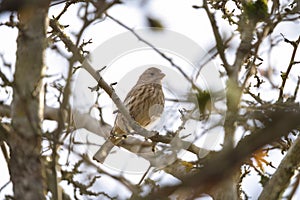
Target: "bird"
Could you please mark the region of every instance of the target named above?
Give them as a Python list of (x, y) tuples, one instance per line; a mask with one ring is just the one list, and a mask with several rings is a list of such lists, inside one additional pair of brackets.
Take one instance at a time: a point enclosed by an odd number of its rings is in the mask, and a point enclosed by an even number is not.
[[(136, 83), (128, 93), (125, 98), (123, 102), (124, 106), (128, 109), (130, 115), (138, 124), (144, 128), (150, 126), (157, 121), (163, 112), (164, 107), (165, 103), (165, 99), (164, 94), (162, 88), (162, 80), (166, 75), (159, 69), (155, 67), (150, 67), (143, 72), (139, 77)], [(109, 137), (106, 141), (97, 152), (92, 159), (99, 161), (97, 162), (103, 163), (105, 159), (114, 145), (118, 145), (128, 134), (132, 130), (126, 121), (122, 113), (118, 112), (112, 129)]]

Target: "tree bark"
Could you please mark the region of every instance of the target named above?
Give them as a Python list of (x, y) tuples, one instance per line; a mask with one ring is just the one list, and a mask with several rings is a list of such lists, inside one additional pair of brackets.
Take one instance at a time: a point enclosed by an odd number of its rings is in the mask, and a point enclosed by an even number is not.
[(234, 172), (232, 175), (228, 176), (228, 178), (223, 181), (215, 186), (212, 191), (211, 193), (210, 193), (214, 200), (239, 200), (241, 199), (239, 195), (239, 189), (238, 185), (240, 178), (240, 168), (236, 168), (235, 170), (234, 168)]
[(11, 111), (13, 131), (9, 135), (8, 141), (10, 149), (10, 157), (9, 166), (11, 178), (13, 185), (14, 198), (26, 200), (39, 199), (45, 199), (45, 189), (43, 169), (41, 158), (41, 140), (42, 136), (41, 125), (43, 115), (44, 101), (43, 83), (44, 65), (44, 54), (46, 46), (47, 12), (48, 13), (49, 2), (48, 0), (38, 5), (29, 5), (18, 11), (19, 21), (19, 32), (17, 40), (17, 55), (14, 78), (12, 110)]
[(296, 171), (300, 166), (300, 137), (298, 136), (294, 143), (290, 148), (285, 157), (281, 162), (276, 171), (266, 185), (263, 190), (259, 197), (259, 200), (269, 199), (272, 200), (280, 199), (284, 198), (282, 196), (286, 188), (288, 187), (291, 180)]

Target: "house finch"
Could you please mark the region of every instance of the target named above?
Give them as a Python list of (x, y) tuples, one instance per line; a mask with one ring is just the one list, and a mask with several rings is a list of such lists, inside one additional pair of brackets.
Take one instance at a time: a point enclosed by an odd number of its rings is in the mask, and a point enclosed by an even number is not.
[[(124, 105), (128, 110), (132, 118), (139, 124), (143, 127), (145, 127), (149, 125), (153, 122), (162, 114), (164, 106), (164, 94), (163, 94), (161, 81), (165, 75), (159, 68), (151, 67), (144, 71), (140, 76), (137, 82), (129, 92), (126, 97), (124, 101)], [(114, 145), (118, 145), (123, 138), (125, 138), (126, 134), (132, 130), (128, 125), (122, 113), (118, 113), (113, 127), (108, 140), (105, 142), (94, 156), (94, 159), (102, 163)]]

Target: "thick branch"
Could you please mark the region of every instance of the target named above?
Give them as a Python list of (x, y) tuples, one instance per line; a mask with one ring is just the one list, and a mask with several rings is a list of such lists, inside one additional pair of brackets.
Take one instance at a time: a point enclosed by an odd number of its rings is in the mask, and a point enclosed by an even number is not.
[[(110, 132), (112, 127), (108, 124), (101, 124), (98, 120), (94, 118), (88, 113), (81, 113), (76, 110), (73, 110), (72, 113), (73, 114), (72, 118), (75, 124), (77, 130), (78, 129), (83, 128), (99, 136), (103, 137), (107, 137), (108, 136)], [(60, 109), (58, 108), (54, 108), (47, 106), (45, 106), (44, 113), (44, 119), (49, 120), (53, 120), (58, 121), (59, 119)], [(0, 117), (11, 117), (11, 106), (5, 105), (0, 105)], [(64, 112), (64, 118), (66, 118), (67, 112)]]
[[(248, 158), (254, 152), (265, 145), (270, 143), (278, 139), (282, 136), (286, 135), (292, 130), (299, 126), (300, 112), (290, 112), (278, 111), (271, 116), (271, 122), (266, 128), (259, 130), (240, 141), (236, 148), (232, 149), (231, 148), (227, 148), (211, 157), (211, 158), (203, 163), (204, 168), (201, 168), (200, 172), (195, 175), (187, 177), (182, 183), (175, 186), (166, 187), (161, 189), (158, 193), (150, 197), (158, 198), (164, 196), (169, 195), (173, 192), (179, 188), (194, 187), (198, 188), (198, 193), (206, 192), (212, 189), (216, 185), (232, 174), (236, 168), (242, 164), (244, 160)], [(222, 163), (222, 167), (220, 167), (220, 163)]]
[(8, 144), (10, 148), (10, 155), (9, 166), (10, 174), (13, 185), (14, 199), (21, 199), (28, 200), (45, 198), (46, 188), (44, 184), (43, 168), (40, 154), (41, 152), (41, 137), (42, 135), (41, 124), (43, 116), (44, 100), (43, 82), (42, 79), (45, 70), (44, 59), (44, 54), (46, 46), (47, 12), (48, 14), (49, 1), (42, 1), (40, 5), (29, 5), (25, 8), (18, 11), (19, 21), (19, 32), (17, 40), (17, 49), (16, 68), (14, 76), (12, 110), (11, 108), (12, 130), (8, 137)]
[(260, 195), (259, 200), (269, 199), (270, 200), (282, 199), (283, 197), (282, 198), (283, 193), (288, 186), (292, 177), (297, 169), (300, 167), (300, 137), (298, 137), (295, 141), (291, 148), (289, 150), (284, 158), (281, 162), (276, 171), (265, 187)]

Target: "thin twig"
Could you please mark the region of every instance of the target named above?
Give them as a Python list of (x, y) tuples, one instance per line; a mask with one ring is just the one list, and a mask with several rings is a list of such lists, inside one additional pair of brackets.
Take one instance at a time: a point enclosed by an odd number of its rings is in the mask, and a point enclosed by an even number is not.
[(204, 0), (203, 3), (203, 7), (206, 12), (207, 15), (210, 21), (212, 27), (216, 42), (216, 47), (217, 49), (224, 66), (224, 67), (228, 74), (232, 73), (231, 72), (231, 67), (228, 63), (225, 54), (225, 50), (226, 48), (224, 44), (223, 45), (223, 41), (218, 29), (217, 23), (214, 16), (209, 10), (208, 5), (206, 0)]
[(71, 40), (62, 30), (59, 25), (57, 20), (53, 19), (50, 20), (50, 25), (54, 31), (55, 32), (56, 32), (58, 36), (64, 43), (73, 54), (74, 59), (75, 59), (81, 63), (83, 67), (97, 82), (97, 86), (101, 87), (110, 97), (112, 100), (116, 105), (119, 111), (124, 117), (127, 121), (130, 127), (134, 130), (140, 135), (145, 137), (149, 137), (155, 135), (155, 133), (147, 130), (141, 127), (137, 122), (133, 120), (129, 113), (127, 108), (125, 107), (120, 99), (111, 86), (105, 82), (103, 78), (91, 65), (88, 60), (85, 60), (85, 58), (81, 53), (77, 47)]
[(11, 180), (10, 180), (4, 184), (0, 189), (0, 192), (11, 183)]
[(290, 44), (294, 47), (290, 60), (288, 67), (286, 71), (287, 72), (282, 73), (282, 83), (279, 89), (280, 89), (278, 100), (278, 101), (282, 101), (283, 99), (283, 91), (287, 80), (292, 68), (293, 67), (296, 54), (300, 41), (300, 35), (296, 41), (291, 41), (286, 38), (282, 35), (284, 37), (284, 41)]
[(110, 15), (106, 13), (105, 13), (108, 18), (109, 18), (121, 26), (129, 31), (140, 41), (144, 43), (150, 47), (157, 53), (162, 57), (168, 61), (171, 65), (171, 66), (176, 68), (186, 79), (187, 80), (192, 84), (193, 88), (198, 88), (194, 83), (192, 79), (175, 63), (174, 63), (173, 59), (169, 57), (152, 44), (146, 40), (144, 39), (131, 28), (126, 25), (120, 21)]

